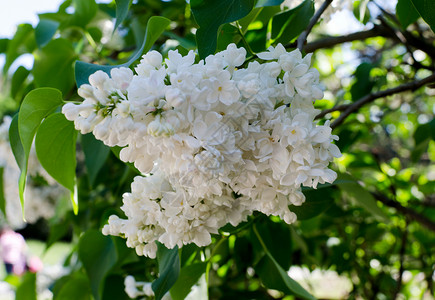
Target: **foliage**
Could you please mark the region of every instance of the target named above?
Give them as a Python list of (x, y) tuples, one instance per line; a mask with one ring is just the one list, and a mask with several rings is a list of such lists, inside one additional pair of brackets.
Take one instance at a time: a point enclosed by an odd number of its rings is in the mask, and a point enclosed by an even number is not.
[[(70, 273), (56, 281), (52, 290), (55, 299), (115, 299), (129, 299), (124, 290), (124, 277), (132, 275), (139, 281), (151, 283), (158, 300), (167, 292), (175, 299), (182, 299), (206, 282), (206, 293), (210, 299), (311, 299), (325, 296), (314, 286), (300, 285), (287, 272), (291, 266), (301, 266), (311, 270), (333, 270), (351, 281), (351, 289), (336, 297), (372, 299), (419, 298), (434, 295), (433, 267), (435, 263), (435, 121), (434, 116), (435, 2), (427, 0), (398, 0), (396, 9), (379, 8), (375, 1), (354, 1), (352, 10), (359, 23), (371, 25), (351, 35), (330, 36), (325, 28), (326, 18), (314, 19), (321, 8), (311, 0), (301, 1), (289, 8), (284, 1), (264, 0), (187, 1), (182, 0), (162, 1), (157, 0), (119, 1), (103, 4), (90, 0), (66, 0), (55, 13), (39, 14), (39, 25), (20, 24), (12, 39), (0, 39), (0, 52), (5, 56), (0, 99), (0, 115), (15, 115), (9, 131), (11, 146), (21, 171), (19, 188), (21, 201), (32, 201), (24, 198), (29, 154), (34, 141), (39, 160), (48, 173), (71, 192), (72, 205), (50, 220), (46, 247), (63, 238), (75, 245), (65, 264), (70, 266)], [(303, 190), (307, 200), (302, 206), (289, 208), (298, 215), (298, 222), (290, 226), (277, 218), (256, 214), (237, 227), (226, 225), (213, 238), (213, 243), (205, 248), (192, 245), (171, 249), (159, 245), (157, 260), (140, 257), (119, 238), (103, 236), (100, 231), (111, 214), (121, 215), (122, 194), (129, 191), (132, 179), (138, 172), (134, 167), (118, 160), (120, 148), (109, 148), (91, 136), (79, 134), (58, 110), (67, 101), (80, 102), (76, 87), (88, 81), (88, 76), (97, 70), (108, 72), (118, 66), (128, 67), (136, 63), (144, 52), (154, 49), (166, 57), (169, 50), (176, 49), (183, 54), (196, 49), (200, 60), (232, 43), (248, 48), (248, 61), (258, 60), (255, 54), (281, 42), (288, 50), (298, 47), (297, 40), (305, 30), (310, 42), (302, 41), (302, 51), (313, 53), (314, 66), (319, 69), (325, 89), (325, 100), (316, 101), (320, 123), (331, 120), (334, 131), (340, 138), (336, 143), (344, 155), (333, 166), (340, 175), (334, 183)], [(26, 273), (17, 289), (17, 298), (35, 299), (35, 277)], [(33, 54), (34, 64), (30, 70), (13, 64), (25, 53)], [(4, 189), (0, 185), (0, 209), (4, 212)], [(0, 165), (0, 179), (6, 175)], [(316, 26), (307, 30), (311, 19)]]

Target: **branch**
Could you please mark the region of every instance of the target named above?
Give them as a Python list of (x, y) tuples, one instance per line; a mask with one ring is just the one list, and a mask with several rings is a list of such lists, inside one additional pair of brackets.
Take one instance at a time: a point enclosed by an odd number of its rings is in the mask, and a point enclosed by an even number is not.
[(435, 223), (429, 219), (425, 216), (409, 208), (402, 205), (398, 202), (390, 199), (386, 196), (379, 193), (371, 193), (374, 197), (377, 200), (383, 203), (384, 205), (395, 208), (395, 209), (411, 219), (418, 222), (424, 226), (428, 229), (435, 232)]
[[(323, 49), (330, 48), (343, 43), (352, 42), (357, 40), (361, 41), (370, 38), (380, 36), (388, 38), (401, 42), (400, 40), (392, 30), (388, 28), (384, 25), (379, 25), (375, 24), (373, 28), (369, 30), (361, 31), (342, 36), (332, 36), (326, 37), (310, 43), (303, 45), (303, 50), (308, 53), (313, 52), (319, 49)], [(432, 58), (435, 59), (435, 47), (431, 43), (427, 42), (424, 38), (418, 37), (411, 33), (407, 31), (401, 31), (402, 35), (406, 40), (409, 45), (415, 48), (423, 51), (427, 54)], [(292, 43), (285, 46), (287, 48), (295, 48), (297, 44)]]
[[(379, 30), (378, 26), (376, 26), (369, 30), (352, 33), (347, 35), (339, 36), (331, 36), (323, 38), (313, 42), (307, 43), (309, 44), (304, 45), (303, 50), (308, 53), (316, 50), (321, 49), (331, 48), (339, 44), (350, 42), (358, 40), (364, 40), (372, 37), (381, 36), (386, 36)], [(294, 45), (286, 45), (286, 47), (294, 47)]]
[(315, 118), (315, 119), (319, 119), (323, 118), (326, 114), (336, 111), (344, 111), (350, 106), (347, 104), (341, 104), (343, 105), (339, 105), (332, 107), (334, 108), (326, 109), (324, 110), (319, 113)]
[(322, 5), (310, 20), (310, 21), (307, 28), (300, 35), (297, 40), (297, 48), (301, 51), (302, 51), (308, 35), (323, 13), (331, 3), (333, 1), (331, 0), (325, 0)]
[[(390, 89), (384, 90), (369, 94), (361, 98), (355, 102), (347, 105), (341, 105), (327, 111), (326, 113), (333, 111), (343, 111), (343, 113), (331, 124), (331, 128), (335, 128), (341, 124), (351, 114), (359, 110), (363, 106), (368, 103), (372, 102), (376, 99), (411, 90), (412, 91), (416, 90), (428, 83), (435, 82), (435, 73), (426, 78), (406, 83)], [(316, 118), (324, 115), (324, 112), (321, 112)]]

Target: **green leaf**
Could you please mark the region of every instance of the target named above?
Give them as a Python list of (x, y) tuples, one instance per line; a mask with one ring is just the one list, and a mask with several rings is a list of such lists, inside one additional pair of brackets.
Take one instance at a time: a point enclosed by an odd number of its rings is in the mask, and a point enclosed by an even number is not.
[[(28, 160), (34, 137), (43, 119), (53, 112), (55, 109), (63, 103), (62, 95), (58, 90), (50, 88), (43, 88), (39, 89), (36, 89), (28, 93), (24, 99), (19, 111), (17, 124), (13, 119), (9, 133), (14, 156), (21, 170), (19, 182), (19, 192), (22, 208), (24, 208), (24, 192), (26, 180)], [(24, 215), (24, 209), (23, 210), (23, 217)]]
[[(290, 267), (292, 257), (291, 252), (292, 244), (291, 237), (291, 233), (289, 225), (283, 222), (276, 222), (272, 221), (269, 217), (263, 217), (257, 222), (255, 224), (257, 230), (267, 248), (269, 252), (279, 264), (282, 268), (288, 270)], [(254, 233), (252, 237), (253, 239), (252, 241), (257, 244), (257, 248), (261, 248), (261, 244), (258, 240)]]
[(72, 26), (77, 26), (85, 28), (96, 15), (98, 10), (98, 6), (94, 0), (71, 0), (74, 8), (74, 14), (69, 17), (61, 26), (62, 28)]
[(396, 7), (396, 15), (403, 29), (405, 29), (411, 24), (415, 22), (420, 16), (419, 14), (412, 3), (411, 0), (398, 0)]
[(315, 300), (315, 298), (310, 294), (298, 283), (290, 277), (287, 273), (276, 261), (268, 252), (256, 265), (254, 268), (256, 272), (259, 276), (263, 283), (266, 287), (284, 292), (287, 295), (294, 295), (303, 299)]
[(369, 63), (364, 62), (359, 65), (355, 71), (354, 76), (356, 79), (355, 83), (352, 86), (350, 91), (352, 96), (352, 100), (355, 101), (365, 96), (371, 92), (375, 84), (370, 77), (370, 73), (374, 66)]
[(190, 292), (192, 287), (197, 283), (201, 276), (206, 270), (207, 262), (200, 262), (196, 263), (183, 267), (180, 271), (179, 276), (177, 280), (170, 290), (170, 293), (173, 300), (183, 300)]
[(100, 300), (104, 287), (104, 281), (110, 270), (115, 265), (117, 256), (114, 244), (111, 238), (103, 235), (100, 231), (92, 229), (87, 231), (80, 237), (78, 249), (79, 260), (82, 262), (91, 284), (92, 293), (96, 300)]
[(311, 0), (306, 0), (298, 6), (292, 9), (279, 14), (275, 15), (272, 20), (272, 27), (271, 36), (275, 43), (286, 43), (290, 42), (302, 33), (308, 25), (311, 18), (314, 14), (314, 2)]
[(0, 38), (0, 53), (5, 53), (7, 51), (10, 40), (6, 38), (2, 38), (1, 40)]
[(256, 7), (262, 7), (273, 6), (280, 5), (285, 0), (259, 0), (255, 6)]
[(131, 0), (115, 0), (116, 4), (116, 23), (115, 21), (114, 32), (124, 20), (127, 16), (129, 7), (131, 2)]
[(3, 214), (3, 216), (6, 216), (6, 202), (4, 192), (4, 180), (3, 182), (4, 168), (2, 167), (0, 167), (0, 209)]
[(215, 52), (217, 45), (217, 38), (220, 25), (238, 20), (248, 15), (254, 6), (254, 0), (222, 0), (218, 1), (212, 0), (192, 0), (190, 3), (192, 12), (196, 21), (199, 26), (199, 28), (196, 33), (196, 38), (199, 55), (202, 59)]
[(40, 126), (36, 135), (35, 142), (36, 153), (41, 164), (48, 173), (56, 180), (65, 187), (71, 191), (71, 198), (75, 214), (78, 212), (78, 205), (76, 191), (76, 178), (75, 174), (76, 164), (76, 142), (77, 132), (74, 127), (74, 123), (67, 120), (62, 113), (54, 113), (45, 119)]
[(5, 63), (3, 68), (3, 72), (5, 75), (9, 68), (16, 59), (21, 55), (26, 53), (30, 53), (36, 48), (36, 44), (34, 35), (34, 31), (33, 27), (29, 24), (20, 24), (17, 28), (16, 32), (12, 39), (8, 43), (6, 54), (6, 58)]
[(75, 79), (78, 87), (83, 84), (88, 83), (89, 76), (99, 70), (101, 70), (109, 74), (111, 69), (115, 68), (124, 67), (128, 67), (134, 62), (141, 56), (143, 52), (148, 52), (152, 46), (159, 37), (165, 30), (168, 25), (170, 24), (170, 20), (166, 18), (157, 16), (152, 16), (148, 21), (145, 36), (142, 44), (138, 50), (132, 56), (129, 61), (123, 64), (110, 66), (104, 65), (99, 65), (87, 63), (80, 61), (76, 61), (75, 68)]
[(68, 39), (59, 38), (51, 41), (44, 47), (35, 53), (35, 60), (33, 70), (34, 80), (37, 87), (51, 87), (59, 89), (62, 93), (67, 94), (74, 86), (74, 72), (73, 65), (77, 57), (72, 44)]
[(411, 0), (412, 4), (413, 4), (417, 11), (424, 20), (431, 28), (434, 33), (435, 31), (435, 2), (432, 0)]
[(21, 171), (18, 184), (19, 190), (19, 194), (23, 220), (25, 220), (24, 201), (24, 192), (26, 180), (27, 172), (27, 168), (28, 158), (29, 154), (25, 152), (21, 139), (19, 132), (19, 124), (18, 119), (19, 115), (17, 113), (12, 120), (10, 125), (9, 132), (9, 139), (11, 146), (12, 151), (16, 161)]
[(56, 32), (59, 26), (59, 22), (47, 19), (41, 19), (35, 29), (35, 37), (38, 47), (42, 47), (46, 45), (52, 38)]
[(9, 139), (14, 157), (20, 169), (22, 170), (25, 164), (26, 157), (23, 146), (21, 142), (21, 141), (18, 128), (18, 114), (16, 114), (13, 118), (10, 125), (9, 132)]
[(178, 253), (178, 248), (177, 246), (172, 249), (168, 249), (162, 244), (157, 242), (158, 249), (157, 254), (157, 258), (159, 265), (159, 277), (152, 282), (152, 288), (155, 294), (155, 299), (160, 300), (170, 289), (176, 282), (180, 272), (180, 261)]
[(101, 168), (104, 164), (110, 152), (110, 148), (103, 144), (104, 143), (96, 139), (93, 134), (89, 133), (81, 136), (81, 143), (85, 157), (85, 163), (87, 170), (89, 183), (92, 187)]
[(356, 204), (364, 208), (374, 216), (383, 221), (388, 223), (391, 221), (388, 217), (383, 211), (382, 209), (378, 207), (377, 202), (371, 194), (363, 187), (351, 176), (347, 174), (339, 174), (338, 179), (340, 183), (336, 185)]
[(334, 202), (334, 198), (333, 194), (335, 189), (331, 187), (327, 187), (323, 188), (304, 190), (303, 192), (306, 197), (306, 201), (300, 206), (296, 206), (292, 205), (289, 206), (290, 211), (294, 212), (297, 216), (298, 220), (303, 220), (310, 219), (319, 215), (328, 209)]
[(53, 290), (53, 300), (76, 300), (78, 299), (83, 300), (92, 300), (92, 295), (89, 283), (89, 281), (84, 274), (78, 272), (68, 276), (60, 279), (56, 281), (56, 284)]
[(37, 300), (36, 285), (36, 273), (26, 272), (23, 277), (20, 285), (17, 289), (16, 291), (16, 295), (15, 299), (18, 300)]
[(370, 19), (370, 12), (367, 8), (367, 3), (368, 5), (369, 0), (357, 0), (353, 2), (353, 13), (356, 18), (362, 23), (365, 25), (367, 24)]
[(30, 71), (24, 67), (20, 65), (17, 69), (12, 76), (11, 85), (11, 95), (14, 99), (15, 98), (23, 85), (23, 84), (30, 73)]

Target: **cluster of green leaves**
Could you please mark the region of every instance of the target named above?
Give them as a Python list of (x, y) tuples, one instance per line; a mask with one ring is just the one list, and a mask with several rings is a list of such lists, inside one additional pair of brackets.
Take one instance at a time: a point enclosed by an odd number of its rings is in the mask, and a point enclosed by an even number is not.
[[(48, 173), (71, 192), (72, 207), (59, 203), (59, 213), (49, 222), (48, 247), (65, 238), (74, 245), (65, 263), (72, 271), (55, 283), (53, 289), (54, 299), (127, 299), (123, 282), (126, 275), (131, 274), (139, 281), (150, 282), (158, 300), (168, 291), (173, 299), (184, 299), (195, 285), (202, 298), (221, 299), (272, 299), (314, 299), (312, 295), (287, 274), (290, 266), (303, 266), (310, 269), (333, 270), (349, 278), (353, 286), (346, 296), (358, 298), (395, 298), (399, 292), (408, 297), (414, 297), (413, 281), (401, 283), (402, 273), (406, 270), (415, 275), (421, 273), (426, 277), (426, 289), (433, 292), (432, 267), (435, 263), (435, 233), (420, 223), (422, 217), (433, 225), (435, 180), (433, 174), (435, 126), (433, 115), (433, 100), (425, 89), (377, 100), (350, 115), (334, 132), (341, 137), (337, 143), (344, 155), (336, 164), (339, 177), (335, 183), (304, 191), (307, 200), (301, 207), (290, 207), (298, 216), (298, 222), (290, 227), (277, 218), (257, 214), (235, 228), (227, 225), (214, 238), (211, 246), (200, 248), (193, 245), (172, 249), (159, 245), (157, 260), (140, 257), (119, 238), (103, 236), (100, 231), (110, 214), (122, 215), (121, 200), (138, 170), (118, 160), (119, 148), (110, 149), (92, 136), (78, 134), (59, 111), (65, 101), (81, 101), (76, 92), (77, 86), (87, 82), (89, 75), (97, 70), (108, 72), (116, 66), (132, 66), (146, 50), (155, 49), (166, 55), (168, 50), (176, 48), (182, 53), (196, 48), (200, 58), (224, 49), (231, 42), (248, 49), (250, 60), (269, 46), (281, 43), (291, 50), (315, 13), (313, 0), (305, 0), (291, 9), (281, 6), (284, 0), (191, 0), (189, 4), (182, 0), (163, 1), (157, 0), (117, 0), (109, 4), (98, 4), (93, 0), (66, 0), (55, 13), (42, 13), (36, 29), (28, 24), (21, 24), (13, 38), (0, 40), (0, 53), (5, 54), (0, 112), (13, 114), (19, 108), (10, 128), (11, 145), (21, 172), (20, 195), (23, 202), (30, 148), (34, 142), (39, 160)], [(398, 0), (396, 14), (382, 12), (384, 25), (408, 38), (410, 33), (414, 39), (409, 43), (384, 33), (367, 41), (354, 41), (350, 51), (356, 53), (358, 62), (345, 78), (337, 76), (343, 61), (339, 47), (315, 51), (313, 60), (327, 88), (326, 101), (317, 101), (318, 109), (329, 109), (336, 105), (351, 104), (374, 92), (397, 86), (434, 71), (433, 52), (435, 37), (426, 24), (434, 30), (434, 5), (430, 0)], [(363, 24), (380, 22), (368, 8), (369, 0), (353, 2), (354, 16)], [(17, 291), (17, 299), (36, 299), (35, 276), (27, 273)], [(14, 67), (16, 59), (26, 53), (34, 56), (34, 68)], [(311, 35), (320, 41), (324, 35), (321, 18)], [(113, 33), (107, 34), (103, 25), (115, 19)], [(0, 183), (0, 207), (4, 213), (4, 197)], [(325, 117), (335, 119), (340, 113), (336, 111)], [(119, 35), (118, 45), (107, 43)], [(321, 293), (314, 288), (310, 290), (321, 297)]]

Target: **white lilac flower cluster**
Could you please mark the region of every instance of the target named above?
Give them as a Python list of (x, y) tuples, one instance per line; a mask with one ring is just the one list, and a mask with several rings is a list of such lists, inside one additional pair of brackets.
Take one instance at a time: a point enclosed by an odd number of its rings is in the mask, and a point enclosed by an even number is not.
[[(125, 278), (124, 283), (125, 287), (125, 291), (128, 296), (133, 299), (142, 296), (146, 296), (151, 297), (155, 295), (153, 290), (152, 289), (152, 283), (150, 282), (146, 282), (136, 281), (134, 277), (130, 275), (129, 275)], [(168, 296), (165, 297), (168, 298)]]
[[(29, 157), (28, 174), (28, 180), (25, 191), (25, 218), (27, 223), (34, 223), (41, 218), (47, 220), (54, 216), (55, 212), (56, 204), (60, 198), (68, 195), (65, 188), (59, 185), (43, 168), (38, 162), (34, 146), (32, 146)], [(12, 120), (11, 116), (5, 116), (0, 126), (0, 167), (3, 168), (3, 180), (4, 194), (6, 201), (6, 221), (11, 228), (16, 229), (22, 229), (26, 224), (22, 217), (22, 210), (19, 198), (18, 187), (18, 183), (20, 175), (20, 170), (15, 160), (10, 144), (8, 131)], [(45, 184), (37, 182), (31, 178), (37, 178)]]
[(319, 126), (313, 121), (318, 111), (313, 106), (313, 100), (323, 98), (317, 69), (310, 68), (311, 54), (303, 58), (298, 49), (288, 53), (281, 44), (257, 55), (262, 60), (249, 62), (246, 68), (237, 68), (245, 64), (246, 50), (231, 44), (225, 50), (195, 63), (195, 54), (191, 51), (184, 57), (176, 51), (169, 51), (167, 59), (163, 60), (162, 55), (154, 50), (146, 54), (135, 69), (136, 75), (128, 68), (112, 69), (110, 76), (100, 70), (89, 77), (89, 83), (81, 86), (77, 93), (86, 100), (79, 104), (67, 103), (62, 111), (83, 134), (91, 132), (108, 146), (121, 146), (120, 159), (126, 162), (132, 162), (145, 176), (137, 176), (131, 186), (131, 193), (124, 194), (122, 207), (127, 219), (111, 216), (108, 225), (104, 226), (102, 233), (126, 237), (128, 247), (134, 247), (139, 255), (156, 257), (156, 240), (171, 248), (191, 243), (203, 246), (211, 244), (211, 234), (218, 234), (218, 229), (228, 223), (236, 226), (255, 211), (278, 216), (289, 224), (295, 222), (297, 216), (289, 210), (289, 205), (301, 205), (305, 199), (300, 186), (316, 187), (318, 183), (333, 182), (337, 174), (328, 168), (329, 161), (341, 155), (339, 149), (331, 142), (339, 138), (331, 133), (329, 123)]

